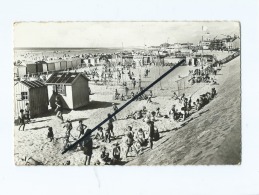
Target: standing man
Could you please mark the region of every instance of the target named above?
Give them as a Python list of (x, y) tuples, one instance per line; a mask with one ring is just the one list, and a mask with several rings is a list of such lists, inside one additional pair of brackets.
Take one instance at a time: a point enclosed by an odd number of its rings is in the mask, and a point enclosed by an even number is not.
[(149, 127), (148, 128), (148, 133), (149, 137), (148, 137), (150, 145), (151, 150), (153, 148), (153, 144), (154, 132), (154, 122), (149, 120), (148, 119), (147, 123)]
[(114, 136), (113, 127), (114, 129), (113, 122), (114, 121), (111, 117), (111, 114), (108, 114), (109, 121), (108, 122), (108, 132), (109, 130), (111, 134), (112, 132), (113, 137), (116, 137)]
[(19, 118), (20, 126), (19, 127), (19, 132), (20, 130), (20, 129), (23, 125), (23, 132), (25, 128), (25, 118), (24, 111), (22, 108), (20, 111)]
[(63, 123), (63, 114), (62, 116), (63, 107), (62, 102), (58, 96), (56, 96), (56, 100), (55, 103), (56, 107), (55, 111), (57, 112), (56, 116), (62, 120)]
[[(115, 112), (119, 109), (118, 108), (115, 103), (112, 103), (114, 112)], [(114, 120), (117, 120), (116, 115), (114, 116)]]
[(83, 142), (83, 149), (85, 156), (86, 156), (84, 165), (90, 165), (91, 158), (92, 156), (93, 142), (91, 136), (91, 129), (87, 129), (86, 134), (89, 134), (85, 139)]
[(84, 134), (84, 130), (88, 127), (82, 123), (82, 120), (79, 120), (79, 124), (77, 128), (77, 129), (79, 132), (78, 140), (81, 136), (85, 135)]
[(138, 82), (139, 86), (139, 90), (141, 91), (141, 78), (139, 78), (139, 84)]
[(73, 127), (72, 128), (72, 124), (70, 120), (68, 119), (67, 118), (66, 123), (63, 127), (64, 128), (66, 128), (66, 134), (70, 136), (70, 133)]
[(26, 103), (25, 110), (25, 114), (27, 121), (28, 124), (30, 121), (30, 110), (29, 103)]

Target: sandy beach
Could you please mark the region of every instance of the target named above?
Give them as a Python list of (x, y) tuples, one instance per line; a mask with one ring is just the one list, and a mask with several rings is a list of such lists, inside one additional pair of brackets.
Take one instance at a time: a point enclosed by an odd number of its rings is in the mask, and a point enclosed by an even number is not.
[[(128, 159), (122, 159), (123, 164), (131, 165), (188, 164), (228, 164), (237, 163), (234, 157), (228, 157), (228, 151), (224, 150), (224, 146), (236, 138), (235, 143), (238, 144), (238, 136), (240, 132), (234, 129), (240, 129), (240, 80), (239, 76), (240, 66), (240, 58), (237, 58), (232, 61), (224, 65), (221, 72), (216, 77), (219, 84), (215, 86), (218, 92), (218, 96), (201, 110), (193, 114), (185, 122), (176, 122), (169, 119), (160, 118), (155, 122), (155, 126), (159, 129), (161, 139), (154, 143), (154, 150), (144, 149), (144, 154), (137, 156), (134, 152), (130, 152)], [(65, 132), (63, 125), (56, 117), (54, 113), (50, 111), (45, 117), (33, 119), (30, 124), (26, 124), (25, 131), (18, 131), (18, 126), (14, 126), (14, 159), (16, 165), (24, 165), (24, 161), (21, 160), (24, 156), (31, 157), (47, 165), (62, 165), (68, 160), (74, 165), (84, 165), (85, 156), (82, 151), (78, 150), (74, 151), (70, 151), (63, 155), (61, 153), (63, 149), (63, 139)], [(127, 115), (137, 110), (141, 109), (144, 104), (148, 110), (154, 111), (159, 106), (162, 115), (167, 114), (173, 103), (180, 109), (179, 103), (172, 99), (173, 92), (177, 90), (176, 80), (189, 74), (189, 70), (193, 70), (195, 67), (187, 66), (181, 66), (164, 79), (152, 89), (154, 97), (151, 103), (146, 103), (146, 100), (138, 101), (133, 103), (117, 115), (118, 120), (114, 121), (114, 132), (117, 139), (112, 139), (111, 143), (105, 143), (94, 140), (94, 147), (91, 165), (95, 162), (100, 151), (99, 148), (104, 145), (111, 154), (112, 145), (117, 141), (121, 144), (126, 126), (131, 125), (134, 132), (139, 128), (147, 129), (147, 125), (140, 119), (136, 120), (132, 119), (125, 120)], [(71, 120), (74, 128), (71, 132), (73, 138), (69, 138), (72, 144), (80, 134), (75, 130), (79, 120), (83, 120), (83, 122), (88, 128), (92, 128), (107, 117), (107, 114), (113, 112), (112, 103), (116, 103), (119, 108), (125, 101), (114, 100), (113, 97), (115, 86), (89, 84), (93, 95), (90, 96), (90, 102), (88, 106), (77, 110), (68, 110), (64, 112), (64, 118)], [(196, 100), (200, 94), (210, 91), (212, 87), (210, 84), (198, 83), (185, 91), (186, 96), (192, 96), (192, 100)], [(143, 83), (148, 84), (169, 69), (169, 67), (159, 67), (151, 66), (149, 77), (143, 78)], [(49, 126), (53, 127), (54, 137), (56, 138), (54, 142), (47, 142), (47, 129)], [(229, 55), (227, 52), (214, 52), (218, 59), (222, 59)], [(144, 68), (131, 70), (137, 75), (144, 72)], [(234, 156), (233, 152), (229, 151)]]

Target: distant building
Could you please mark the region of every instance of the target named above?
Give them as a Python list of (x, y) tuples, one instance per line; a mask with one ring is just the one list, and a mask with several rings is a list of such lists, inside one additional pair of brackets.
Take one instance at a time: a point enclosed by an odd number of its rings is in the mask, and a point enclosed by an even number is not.
[(210, 40), (206, 40), (204, 41), (200, 41), (198, 45), (200, 48), (201, 49), (206, 50), (210, 49), (211, 40), (210, 42)]
[(212, 39), (210, 46), (209, 46), (211, 50), (220, 50), (224, 49), (225, 45), (225, 42), (221, 39), (214, 39), (213, 41)]
[(233, 37), (224, 39), (224, 44), (226, 49), (229, 50), (236, 50), (240, 49), (240, 38), (238, 37), (231, 38)]
[(63, 103), (63, 107), (69, 109), (76, 109), (80, 107), (86, 106), (89, 102), (89, 79), (81, 73), (55, 73), (50, 76), (46, 82), (46, 83), (48, 90), (50, 105), (53, 108), (55, 108), (55, 100), (56, 96), (60, 96)]
[(15, 118), (18, 118), (20, 110), (25, 108), (26, 103), (29, 103), (30, 109), (30, 114), (32, 118), (37, 117), (47, 112), (48, 110), (48, 93), (47, 86), (41, 82), (39, 81), (19, 81), (21, 82), (16, 82), (14, 86), (14, 95), (15, 101), (14, 99)]

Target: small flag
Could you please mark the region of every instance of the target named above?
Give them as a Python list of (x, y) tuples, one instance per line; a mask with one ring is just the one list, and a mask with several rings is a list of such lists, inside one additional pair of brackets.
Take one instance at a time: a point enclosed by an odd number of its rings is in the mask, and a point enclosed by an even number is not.
[(207, 31), (208, 29), (208, 27), (206, 26), (202, 26), (202, 31)]

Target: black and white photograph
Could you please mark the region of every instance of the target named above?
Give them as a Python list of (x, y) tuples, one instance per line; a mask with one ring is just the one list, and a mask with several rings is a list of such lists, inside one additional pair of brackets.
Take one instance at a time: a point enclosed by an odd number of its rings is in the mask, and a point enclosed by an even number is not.
[(242, 23), (238, 21), (130, 21), (116, 22), (112, 21), (80, 22), (13, 22), (13, 60), (14, 164), (20, 166), (116, 166), (123, 166), (208, 165), (234, 165), (238, 166), (242, 165), (241, 118), (241, 57)]

